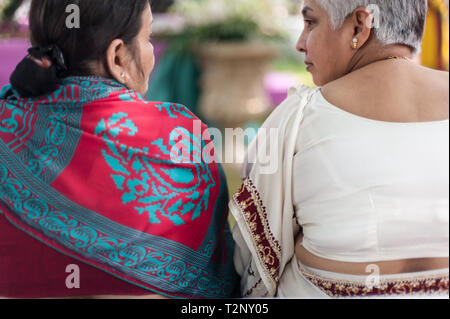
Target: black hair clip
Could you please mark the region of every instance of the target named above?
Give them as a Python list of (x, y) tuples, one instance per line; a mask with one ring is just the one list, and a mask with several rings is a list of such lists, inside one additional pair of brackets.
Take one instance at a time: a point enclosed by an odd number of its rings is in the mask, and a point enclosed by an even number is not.
[(50, 58), (51, 63), (55, 65), (57, 71), (58, 77), (62, 77), (65, 72), (67, 72), (67, 68), (64, 56), (60, 48), (56, 45), (50, 45), (48, 46), (36, 46), (28, 49), (28, 53), (33, 57), (40, 59), (44, 57)]

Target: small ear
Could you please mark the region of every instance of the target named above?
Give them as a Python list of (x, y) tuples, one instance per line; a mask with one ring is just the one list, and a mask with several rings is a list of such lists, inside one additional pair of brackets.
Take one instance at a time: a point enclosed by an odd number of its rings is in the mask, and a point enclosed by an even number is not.
[(123, 41), (124, 40), (116, 39), (111, 42), (108, 48), (106, 54), (106, 59), (108, 70), (115, 80), (121, 83), (125, 84), (124, 78), (123, 76), (125, 71), (126, 53), (126, 47)]
[(373, 17), (371, 13), (365, 7), (360, 7), (355, 10), (353, 14), (352, 21), (354, 28), (354, 32), (353, 37), (357, 37), (360, 46), (364, 45), (368, 41), (370, 37), (373, 26)]

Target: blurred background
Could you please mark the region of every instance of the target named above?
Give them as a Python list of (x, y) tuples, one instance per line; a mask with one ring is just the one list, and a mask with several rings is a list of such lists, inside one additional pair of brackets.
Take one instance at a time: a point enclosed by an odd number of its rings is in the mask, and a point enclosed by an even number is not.
[[(303, 22), (300, 16), (301, 0), (153, 0), (152, 8), (154, 16), (153, 37), (156, 59), (156, 67), (151, 77), (147, 99), (155, 101), (169, 101), (186, 105), (207, 124), (222, 131), (226, 128), (236, 128), (251, 129), (244, 143), (234, 142), (229, 146), (222, 140), (223, 155), (230, 151), (237, 156), (235, 163), (224, 164), (229, 183), (230, 194), (234, 193), (241, 183), (239, 159), (256, 131), (271, 112), (286, 98), (288, 89), (299, 84), (314, 86), (311, 76), (306, 71), (301, 55), (295, 50), (296, 42), (303, 29)], [(25, 55), (30, 45), (28, 39), (28, 13), (30, 0), (0, 0), (0, 87), (9, 83), (9, 77), (17, 64)], [(429, 11), (422, 51), (418, 62), (428, 67), (449, 71), (449, 29), (448, 0), (429, 0)]]

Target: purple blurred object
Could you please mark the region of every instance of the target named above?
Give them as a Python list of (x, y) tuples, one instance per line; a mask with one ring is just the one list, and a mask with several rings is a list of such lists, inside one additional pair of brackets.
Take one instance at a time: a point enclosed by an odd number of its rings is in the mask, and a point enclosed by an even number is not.
[(286, 99), (289, 89), (294, 86), (299, 84), (300, 82), (297, 76), (291, 73), (287, 72), (269, 72), (264, 79), (266, 89), (269, 95), (270, 101), (275, 108), (277, 106)]
[[(9, 84), (9, 79), (12, 73), (17, 65), (27, 54), (27, 50), (31, 45), (27, 39), (19, 38), (11, 38), (9, 39), (4, 39), (0, 40), (0, 87)], [(155, 56), (156, 62), (160, 59), (165, 50), (167, 45), (165, 41), (157, 41), (154, 45)]]
[(12, 38), (10, 39), (4, 39), (0, 40), (0, 87), (9, 84), (9, 80), (10, 76), (19, 62), (27, 55), (27, 50), (30, 46), (29, 40), (20, 38)]

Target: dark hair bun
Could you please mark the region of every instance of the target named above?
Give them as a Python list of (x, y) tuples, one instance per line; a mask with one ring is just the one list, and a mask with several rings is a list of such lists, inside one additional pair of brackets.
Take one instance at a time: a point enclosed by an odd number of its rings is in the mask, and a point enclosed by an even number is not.
[(48, 94), (54, 91), (58, 83), (57, 69), (50, 61), (44, 57), (36, 57), (29, 55), (22, 60), (17, 66), (10, 78), (10, 82), (13, 88), (23, 97), (35, 97)]

